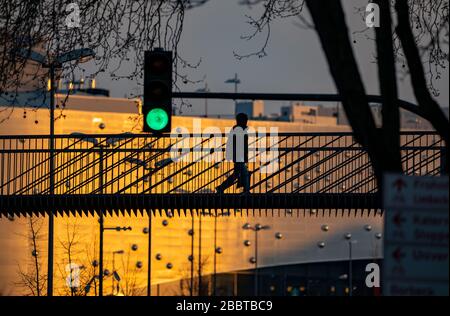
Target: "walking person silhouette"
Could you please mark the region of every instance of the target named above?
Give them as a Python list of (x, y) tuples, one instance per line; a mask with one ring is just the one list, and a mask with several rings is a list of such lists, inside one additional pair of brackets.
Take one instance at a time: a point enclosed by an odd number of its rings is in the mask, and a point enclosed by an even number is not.
[(223, 194), (225, 190), (234, 184), (235, 180), (237, 180), (237, 188), (243, 187), (243, 193), (249, 193), (250, 181), (250, 175), (247, 168), (248, 156), (248, 119), (247, 115), (243, 113), (236, 114), (236, 124), (229, 133), (226, 145), (226, 160), (234, 162), (234, 169), (232, 174), (220, 185), (216, 189), (216, 193)]

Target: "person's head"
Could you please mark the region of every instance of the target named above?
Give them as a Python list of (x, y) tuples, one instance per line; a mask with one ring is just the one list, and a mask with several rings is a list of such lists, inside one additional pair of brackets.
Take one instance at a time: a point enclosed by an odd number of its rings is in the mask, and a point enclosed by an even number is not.
[(240, 113), (236, 115), (236, 122), (237, 126), (239, 126), (243, 128), (245, 128), (247, 127), (248, 117), (245, 113)]

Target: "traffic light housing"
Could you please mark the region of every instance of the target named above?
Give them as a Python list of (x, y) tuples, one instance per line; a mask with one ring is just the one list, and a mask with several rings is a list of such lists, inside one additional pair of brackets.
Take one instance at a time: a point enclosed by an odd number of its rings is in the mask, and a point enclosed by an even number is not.
[(142, 109), (143, 119), (143, 131), (156, 134), (159, 134), (171, 131), (172, 103), (172, 52), (160, 50), (145, 51), (144, 74), (144, 97)]

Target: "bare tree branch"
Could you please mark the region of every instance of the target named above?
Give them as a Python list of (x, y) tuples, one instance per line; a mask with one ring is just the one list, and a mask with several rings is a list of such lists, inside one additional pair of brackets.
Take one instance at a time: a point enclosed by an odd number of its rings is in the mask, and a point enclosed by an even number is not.
[[(409, 6), (407, 1), (403, 0), (397, 0), (395, 6), (398, 19), (398, 25), (396, 31), (398, 35), (410, 70), (411, 84), (412, 84), (415, 96), (424, 114), (424, 116), (433, 126), (436, 130), (446, 142), (447, 153), (448, 153), (449, 141), (449, 122), (439, 105), (432, 97), (427, 87), (425, 72), (421, 60), (418, 47), (416, 45), (415, 39), (411, 29), (411, 25), (409, 17)], [(447, 174), (448, 172), (448, 163), (445, 167)]]

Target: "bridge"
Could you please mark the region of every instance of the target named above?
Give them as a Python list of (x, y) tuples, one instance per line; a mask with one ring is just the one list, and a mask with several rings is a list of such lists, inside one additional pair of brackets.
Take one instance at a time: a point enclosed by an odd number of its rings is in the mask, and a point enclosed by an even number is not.
[[(217, 211), (230, 210), (237, 214), (301, 215), (307, 208), (330, 212), (341, 213), (376, 212), (382, 208), (374, 173), (365, 149), (355, 142), (352, 133), (304, 133), (250, 134), (249, 169), (251, 176), (250, 194), (243, 194), (234, 186), (222, 194), (215, 193), (215, 189), (232, 171), (232, 163), (225, 161), (223, 153), (226, 141), (225, 134), (180, 134), (157, 137), (141, 134), (89, 135), (81, 134), (61, 135), (55, 136), (54, 161), (54, 184), (52, 193), (50, 165), (51, 157), (49, 136), (0, 136), (0, 216), (16, 215), (75, 214), (133, 214), (151, 211), (155, 214), (169, 211), (181, 215), (200, 210)], [(413, 131), (401, 133), (402, 158), (405, 174), (437, 176), (442, 173), (444, 143), (437, 133)]]

